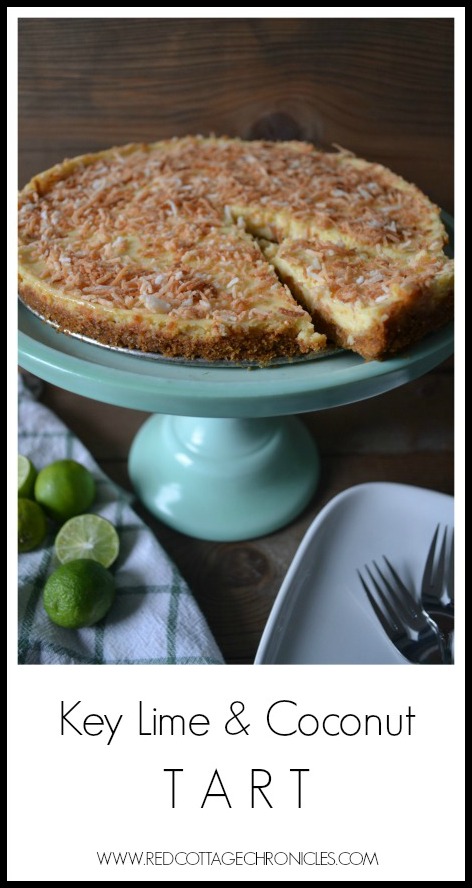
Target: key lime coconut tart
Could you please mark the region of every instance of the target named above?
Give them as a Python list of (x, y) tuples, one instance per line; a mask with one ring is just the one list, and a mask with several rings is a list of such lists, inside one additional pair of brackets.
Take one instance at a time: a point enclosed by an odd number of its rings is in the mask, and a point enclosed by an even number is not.
[(332, 344), (355, 352), (368, 360), (380, 360), (394, 354), (451, 321), (453, 310), (453, 263), (443, 252), (447, 237), (438, 209), (419, 189), (379, 164), (367, 162), (344, 150), (323, 152), (304, 142), (251, 142), (238, 139), (192, 136), (149, 144), (133, 144), (68, 160), (33, 178), (20, 194), (20, 237), (19, 292), (24, 303), (61, 330), (82, 335), (103, 344), (180, 358), (268, 363), (272, 359), (321, 354)]

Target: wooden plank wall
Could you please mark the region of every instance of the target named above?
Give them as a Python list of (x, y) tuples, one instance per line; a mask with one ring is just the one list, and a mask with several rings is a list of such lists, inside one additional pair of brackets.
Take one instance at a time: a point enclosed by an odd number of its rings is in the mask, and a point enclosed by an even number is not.
[(452, 211), (453, 116), (453, 19), (52, 19), (21, 19), (19, 25), (19, 106), (20, 184), (24, 184), (33, 174), (69, 156), (131, 141), (150, 140), (196, 132), (236, 135), (248, 138), (303, 138), (325, 147), (338, 143), (367, 158), (385, 163), (424, 189), (442, 208)]

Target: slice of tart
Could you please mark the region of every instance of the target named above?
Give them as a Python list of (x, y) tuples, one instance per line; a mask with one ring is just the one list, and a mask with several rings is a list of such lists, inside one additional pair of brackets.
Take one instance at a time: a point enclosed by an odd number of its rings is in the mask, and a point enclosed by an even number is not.
[(426, 251), (402, 254), (394, 259), (384, 253), (350, 248), (314, 240), (287, 240), (280, 245), (266, 244), (264, 251), (278, 273), (310, 313), (317, 329), (322, 331), (339, 346), (353, 350), (368, 360), (381, 359), (393, 354), (422, 338), (425, 334), (443, 326), (452, 317), (453, 263), (442, 254), (432, 256)]

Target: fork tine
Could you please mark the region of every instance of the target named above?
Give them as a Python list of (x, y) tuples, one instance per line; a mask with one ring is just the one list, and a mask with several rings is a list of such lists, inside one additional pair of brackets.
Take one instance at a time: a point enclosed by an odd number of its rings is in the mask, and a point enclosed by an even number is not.
[[(366, 564), (365, 568), (375, 588), (377, 594), (384, 608), (387, 613), (394, 628), (400, 631), (405, 629), (402, 618), (402, 614), (399, 609), (395, 610), (388, 598), (367, 565)], [(372, 562), (380, 576), (381, 580), (385, 583), (390, 593), (396, 602), (398, 606), (401, 604), (390, 585), (383, 576), (376, 562)]]
[[(394, 589), (384, 576), (382, 577), (390, 592), (397, 602), (402, 608), (403, 612), (414, 617), (419, 616), (419, 610), (409, 590), (403, 582), (391, 563), (386, 556), (382, 557), (388, 567), (396, 584)], [(400, 599), (399, 593), (401, 593), (402, 598)]]
[(376, 615), (387, 634), (391, 634), (392, 626), (379, 606), (375, 598), (372, 594), (364, 578), (358, 569), (357, 573), (368, 599)]
[(447, 591), (450, 603), (454, 605), (454, 556), (455, 552), (454, 547), (454, 527), (451, 532), (450, 549), (446, 579), (446, 583)]
[[(382, 609), (379, 605), (375, 597), (371, 592), (361, 572), (357, 570), (358, 575), (368, 599), (373, 610), (388, 636), (390, 636), (392, 631), (400, 631), (396, 618), (389, 620)], [(365, 568), (373, 580), (378, 592), (379, 590), (376, 581), (373, 579), (367, 566)]]
[(445, 527), (441, 542), (435, 577), (436, 579), (435, 588), (435, 592), (440, 600), (443, 594), (445, 578), (445, 565), (446, 555), (447, 533), (447, 527)]
[[(380, 569), (377, 563), (374, 560), (373, 563), (380, 577), (397, 609), (397, 616), (405, 623), (409, 623), (409, 619), (410, 615), (416, 615), (412, 608), (407, 608), (407, 604), (411, 598), (410, 594), (404, 586), (402, 590), (405, 600), (399, 596), (397, 591), (385, 575)], [(377, 587), (382, 599), (388, 603), (388, 601), (383, 590)], [(394, 578), (398, 577), (392, 567), (392, 571)], [(384, 555), (384, 560), (386, 560), (390, 568), (391, 566)]]
[(421, 592), (421, 598), (424, 599), (430, 596), (433, 585), (432, 581), (434, 568), (434, 562), (436, 547), (440, 526), (440, 524), (437, 524), (430, 546), (427, 557), (423, 574)]
[(387, 565), (396, 583), (398, 588), (401, 590), (404, 595), (410, 597), (410, 593), (409, 591), (401, 579), (391, 563), (386, 556), (383, 556), (383, 559)]
[(397, 631), (404, 631), (404, 627), (402, 623), (400, 623), (399, 614), (395, 612), (390, 603), (387, 597), (383, 591), (378, 587), (377, 588), (378, 594), (383, 606), (388, 613), (392, 620), (394, 627)]

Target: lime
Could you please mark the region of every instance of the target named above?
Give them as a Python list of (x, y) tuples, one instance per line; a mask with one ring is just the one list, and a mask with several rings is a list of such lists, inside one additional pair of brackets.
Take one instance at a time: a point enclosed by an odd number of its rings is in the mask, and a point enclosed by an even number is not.
[(42, 509), (36, 502), (27, 498), (18, 498), (18, 550), (22, 553), (27, 552), (35, 548), (42, 543), (46, 535), (47, 529), (46, 518)]
[(37, 471), (31, 461), (25, 456), (20, 454), (18, 457), (18, 497), (31, 497), (33, 494), (34, 486), (37, 475)]
[(95, 514), (84, 514), (69, 519), (62, 527), (56, 537), (55, 544), (55, 550), (58, 560), (63, 564), (78, 559), (89, 559), (97, 561), (106, 568), (110, 567), (117, 558), (119, 551), (119, 538), (115, 527), (107, 520)]
[(95, 482), (90, 472), (83, 465), (73, 460), (65, 459), (51, 463), (40, 471), (36, 479), (34, 491), (36, 501), (40, 503), (48, 514), (57, 521), (63, 522), (72, 517), (88, 511), (95, 498)]
[(43, 600), (45, 610), (52, 621), (61, 627), (75, 629), (93, 625), (103, 618), (111, 606), (115, 592), (114, 579), (110, 572), (97, 562), (87, 559), (78, 559), (62, 565), (51, 574), (44, 587)]

